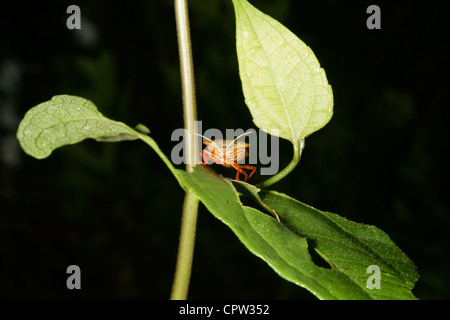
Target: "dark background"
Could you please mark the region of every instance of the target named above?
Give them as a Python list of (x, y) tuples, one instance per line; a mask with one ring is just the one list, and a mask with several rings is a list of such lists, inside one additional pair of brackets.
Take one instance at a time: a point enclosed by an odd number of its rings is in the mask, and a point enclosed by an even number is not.
[[(15, 138), (18, 123), (28, 109), (58, 94), (72, 94), (91, 99), (105, 116), (133, 126), (140, 122), (149, 126), (152, 136), (168, 156), (177, 143), (170, 140), (172, 131), (183, 126), (177, 47), (173, 1), (111, 1), (63, 2), (62, 1), (1, 5), (0, 36), (0, 297), (18, 299), (169, 298), (176, 258), (183, 193), (173, 176), (154, 152), (141, 142), (102, 144), (89, 140), (59, 149), (43, 161), (25, 155)], [(327, 126), (307, 139), (302, 161), (292, 174), (272, 187), (319, 209), (338, 213), (354, 221), (375, 225), (385, 231), (417, 265), (420, 277), (413, 294), (422, 299), (448, 299), (450, 286), (448, 172), (449, 79), (447, 66), (449, 56), (447, 12), (440, 6), (443, 2), (333, 1), (253, 0), (253, 4), (285, 25), (312, 48), (325, 71), (335, 94), (334, 116)], [(235, 45), (234, 13), (231, 0), (190, 0), (190, 11), (199, 117), (205, 128), (256, 128), (244, 103), (239, 79)], [(313, 295), (277, 276), (263, 261), (249, 253), (229, 229), (201, 207), (200, 211), (190, 295), (191, 299), (312, 299)], [(66, 287), (66, 268), (73, 263), (81, 267), (83, 289), (70, 292)], [(68, 30), (66, 8), (72, 4), (81, 6), (82, 30)], [(381, 30), (368, 30), (366, 9), (372, 3), (381, 7)], [(282, 168), (291, 160), (291, 145), (283, 140), (280, 151)], [(233, 177), (234, 171), (224, 169), (221, 173)], [(263, 179), (256, 174), (253, 183)]]

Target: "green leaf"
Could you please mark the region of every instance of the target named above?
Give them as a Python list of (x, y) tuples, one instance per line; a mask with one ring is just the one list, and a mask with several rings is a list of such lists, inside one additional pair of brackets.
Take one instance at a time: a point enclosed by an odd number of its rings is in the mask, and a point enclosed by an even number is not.
[(236, 16), (236, 28), (237, 48), (240, 76), (247, 105), (257, 126), (271, 134), (287, 139), (295, 145), (303, 138), (323, 127), (332, 118), (333, 97), (331, 87), (328, 83), (325, 73), (311, 49), (284, 26), (269, 16), (256, 9), (245, 0), (233, 0)]
[[(179, 171), (183, 184), (194, 192), (214, 216), (225, 223), (251, 252), (265, 261), (283, 278), (307, 289), (321, 299), (416, 299), (410, 291), (418, 277), (414, 265), (384, 232), (375, 227), (355, 223), (334, 214), (320, 211), (305, 205), (285, 195), (271, 191), (267, 192), (261, 191), (261, 199), (271, 208), (275, 209), (282, 223), (254, 208), (242, 205), (233, 183), (218, 176), (203, 166), (197, 166), (192, 173)], [(380, 289), (367, 289), (367, 281), (371, 274), (366, 272), (370, 265), (378, 265), (381, 271)], [(309, 250), (314, 250), (330, 264), (330, 268), (319, 267), (312, 260)], [(255, 190), (244, 188), (244, 192), (254, 193)]]
[(140, 124), (134, 129), (121, 122), (111, 120), (105, 117), (98, 111), (96, 106), (90, 101), (81, 97), (66, 95), (56, 95), (51, 100), (40, 104), (32, 108), (27, 112), (19, 125), (17, 136), (23, 150), (28, 154), (38, 159), (42, 159), (47, 157), (57, 148), (65, 145), (74, 144), (86, 139), (91, 138), (101, 142), (112, 142), (141, 139), (156, 152), (171, 171), (183, 189), (184, 189), (178, 174), (170, 161), (160, 149), (156, 142), (149, 136), (150, 130), (145, 126)]
[[(264, 191), (260, 193), (262, 200), (279, 214), (283, 223), (290, 229), (306, 237), (320, 256), (327, 261), (334, 270), (344, 273), (372, 297), (378, 299), (412, 299), (415, 297), (410, 292), (418, 278), (418, 273), (414, 264), (395, 244), (386, 233), (374, 226), (353, 222), (333, 213), (320, 211), (291, 198), (284, 194), (273, 191)], [(379, 267), (381, 271), (381, 289), (370, 289), (366, 287), (368, 274), (367, 269), (371, 264)]]
[(134, 140), (139, 138), (140, 133), (132, 129), (125, 124), (120, 122), (111, 120), (103, 116), (92, 102), (86, 99), (79, 97), (67, 95), (57, 95), (50, 100), (35, 106), (26, 113), (18, 128), (17, 137), (20, 142), (22, 149), (28, 154), (36, 158), (41, 159), (48, 157), (54, 149), (66, 145), (77, 143), (85, 139), (90, 138), (106, 141)]

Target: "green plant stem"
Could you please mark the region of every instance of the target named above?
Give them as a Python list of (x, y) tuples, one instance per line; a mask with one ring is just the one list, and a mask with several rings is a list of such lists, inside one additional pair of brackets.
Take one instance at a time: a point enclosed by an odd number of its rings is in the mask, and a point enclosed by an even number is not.
[(292, 161), (281, 171), (275, 175), (268, 179), (257, 185), (257, 187), (262, 188), (266, 188), (271, 185), (279, 181), (289, 174), (297, 165), (299, 163), (303, 149), (305, 144), (305, 140), (303, 139), (296, 143), (293, 144), (294, 152)]
[[(183, 101), (184, 126), (187, 132), (196, 132), (195, 123), (197, 117), (196, 112), (195, 90), (194, 73), (192, 55), (187, 4), (187, 0), (175, 0), (175, 11), (178, 40)], [(179, 245), (175, 274), (172, 288), (171, 299), (176, 300), (183, 300), (187, 298), (188, 291), (192, 267), (199, 200), (191, 190), (185, 190), (186, 193), (183, 208)], [(195, 141), (195, 136), (187, 133), (184, 138), (185, 140), (185, 150), (186, 170), (191, 173), (197, 161), (196, 160), (198, 153)]]
[[(175, 0), (175, 7), (178, 43), (180, 62), (180, 68), (182, 87), (184, 124), (185, 128), (188, 132), (196, 132), (195, 123), (197, 119), (195, 92), (194, 70), (193, 65), (189, 23), (187, 4), (187, 0)], [(185, 135), (185, 145), (186, 167), (187, 171), (191, 172), (196, 163), (196, 157), (198, 153), (196, 149), (196, 138), (192, 135)]]
[(191, 190), (187, 190), (183, 206), (182, 224), (180, 236), (176, 269), (172, 290), (171, 297), (172, 300), (183, 300), (187, 298), (192, 267), (193, 256), (195, 241), (195, 237), (198, 206), (199, 202), (198, 199)]

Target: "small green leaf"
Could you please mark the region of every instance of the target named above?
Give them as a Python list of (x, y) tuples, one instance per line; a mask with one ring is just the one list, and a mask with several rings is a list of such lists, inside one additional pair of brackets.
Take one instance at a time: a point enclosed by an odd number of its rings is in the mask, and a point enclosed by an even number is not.
[(143, 124), (139, 124), (133, 129), (143, 134), (148, 135), (150, 134), (150, 129), (144, 125)]
[[(179, 170), (180, 177), (186, 187), (192, 190), (214, 216), (225, 223), (251, 252), (265, 261), (283, 278), (307, 289), (321, 299), (415, 299), (411, 291), (418, 277), (415, 266), (384, 232), (375, 227), (353, 222), (334, 214), (320, 211), (305, 205), (285, 195), (271, 191), (261, 191), (260, 196), (269, 208), (276, 210), (282, 223), (254, 208), (242, 205), (237, 192), (231, 181), (226, 180), (211, 172), (203, 166), (197, 166), (192, 173)], [(377, 265), (381, 270), (380, 289), (367, 287), (367, 282), (372, 273), (367, 273), (367, 268), (372, 265)], [(330, 264), (330, 268), (319, 267), (312, 260), (308, 248), (314, 250)], [(239, 189), (254, 198), (256, 189), (245, 188), (241, 182)]]
[(287, 139), (295, 145), (303, 138), (323, 127), (332, 118), (333, 98), (331, 87), (328, 83), (325, 73), (311, 49), (284, 26), (269, 16), (259, 11), (245, 0), (233, 0), (236, 14), (236, 28), (237, 48), (240, 76), (247, 105), (257, 126), (271, 134)]
[(133, 140), (138, 139), (140, 134), (123, 123), (111, 120), (103, 116), (92, 102), (86, 99), (79, 97), (67, 95), (57, 95), (50, 100), (35, 106), (26, 113), (18, 128), (17, 137), (20, 142), (22, 149), (28, 154), (36, 158), (41, 159), (48, 157), (54, 149), (66, 145), (77, 143), (85, 139), (90, 138), (96, 139), (100, 141), (110, 141)]
[(178, 182), (184, 190), (184, 187), (177, 172), (170, 161), (160, 149), (156, 142), (149, 136), (150, 130), (145, 126), (140, 124), (134, 129), (121, 122), (111, 120), (105, 117), (98, 111), (96, 106), (90, 101), (81, 97), (66, 95), (56, 95), (49, 101), (40, 104), (32, 108), (27, 112), (19, 125), (17, 136), (23, 150), (28, 154), (38, 159), (42, 159), (47, 157), (57, 148), (65, 145), (74, 144), (88, 138), (91, 138), (101, 142), (113, 142), (140, 139), (152, 148), (159, 156), (171, 171)]

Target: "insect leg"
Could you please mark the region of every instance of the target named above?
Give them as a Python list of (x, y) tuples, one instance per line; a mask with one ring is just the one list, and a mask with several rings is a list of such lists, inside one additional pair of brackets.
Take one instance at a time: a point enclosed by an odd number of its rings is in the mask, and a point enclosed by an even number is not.
[[(240, 167), (243, 167), (237, 164), (238, 163), (234, 163), (230, 165), (237, 170), (236, 177), (235, 179), (239, 181), (243, 181), (239, 179), (239, 173), (243, 174), (244, 176), (244, 182), (248, 180), (249, 178), (247, 173)], [(256, 168), (255, 169), (256, 171)]]
[(251, 172), (248, 177), (245, 181), (246, 181), (251, 178), (252, 175), (256, 172), (257, 168), (253, 166), (247, 165), (240, 165), (240, 167), (246, 169), (251, 170)]

